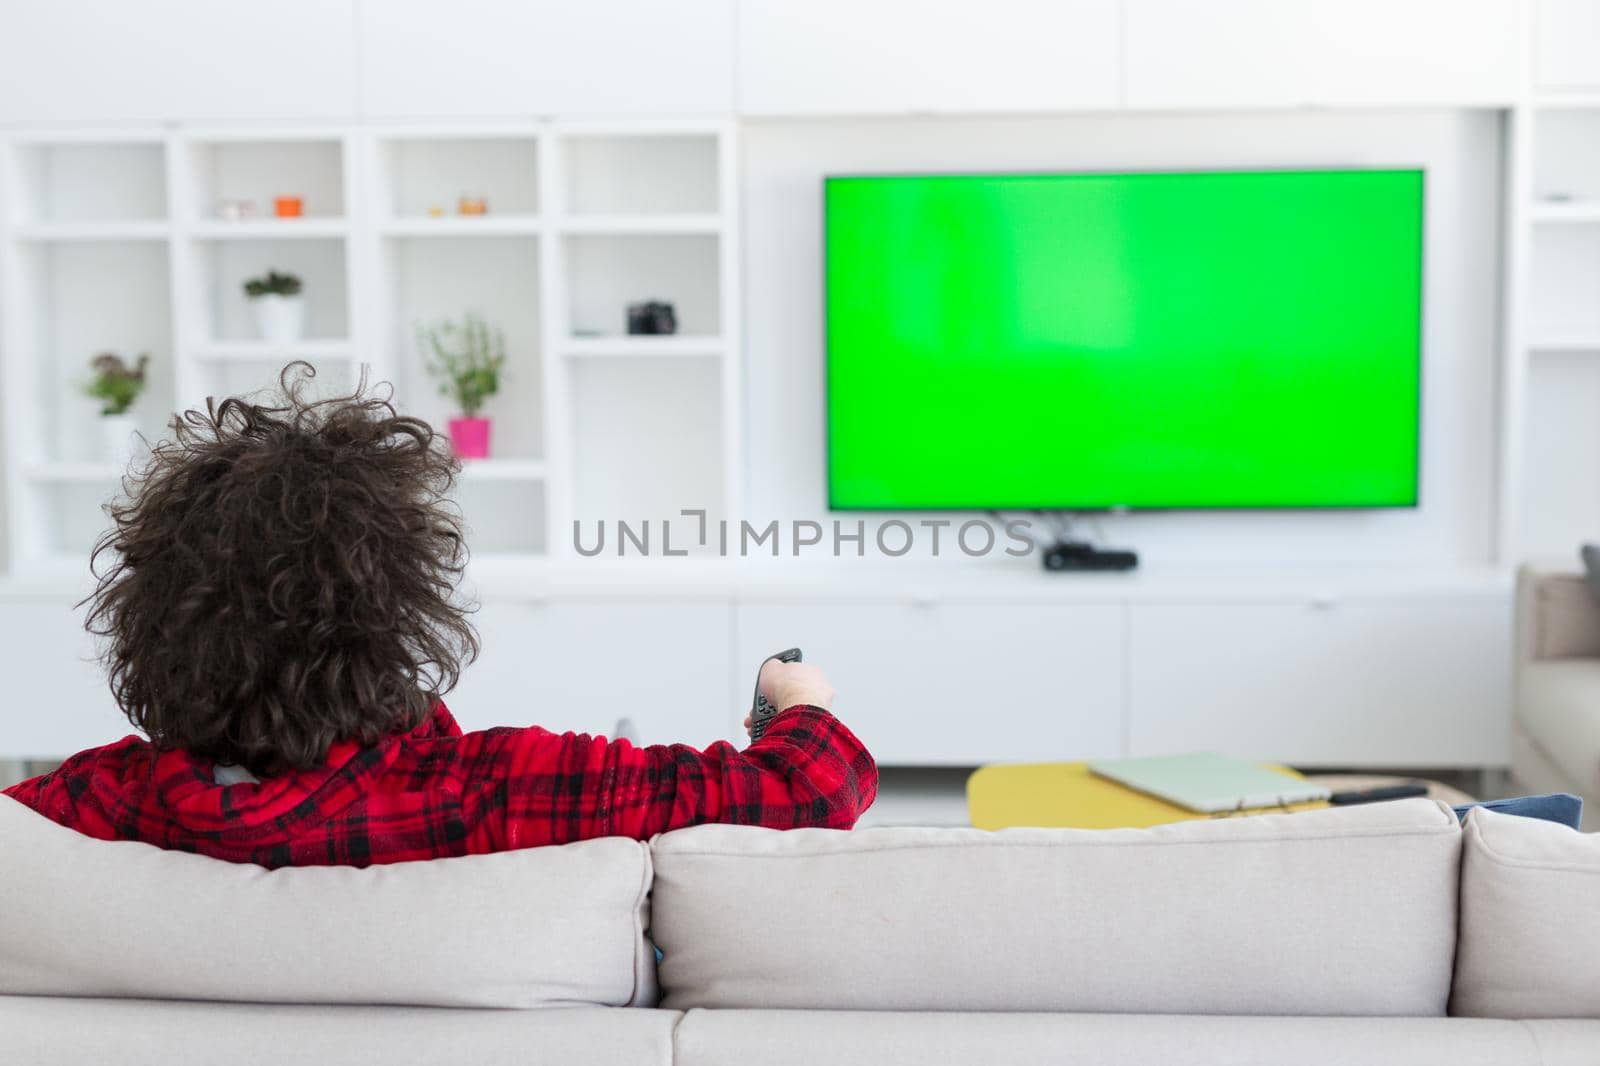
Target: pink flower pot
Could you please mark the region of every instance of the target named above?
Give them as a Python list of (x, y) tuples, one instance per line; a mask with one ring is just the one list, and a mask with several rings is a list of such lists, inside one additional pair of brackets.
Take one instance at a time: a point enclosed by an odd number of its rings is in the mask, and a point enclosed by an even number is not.
[(490, 420), (486, 418), (463, 418), (449, 419), (448, 428), (452, 450), (459, 459), (484, 459), (489, 458)]

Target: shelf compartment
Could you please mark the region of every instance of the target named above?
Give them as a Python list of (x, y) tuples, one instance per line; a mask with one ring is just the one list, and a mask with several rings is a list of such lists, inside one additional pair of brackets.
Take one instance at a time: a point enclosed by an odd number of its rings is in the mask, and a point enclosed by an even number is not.
[(345, 214), (343, 143), (336, 137), (320, 138), (244, 140), (200, 140), (189, 145), (188, 174), (193, 191), (195, 219), (220, 221), (222, 201), (251, 201), (258, 216), (253, 220), (222, 225), (254, 225), (277, 220), (273, 216), (273, 200), (281, 195), (302, 197), (305, 219), (336, 219)]
[(1600, 109), (1541, 109), (1535, 112), (1533, 147), (1533, 181), (1535, 201), (1540, 208), (1558, 208), (1569, 204), (1549, 200), (1553, 196), (1569, 197), (1572, 206), (1587, 206), (1600, 211)]
[(685, 357), (720, 358), (725, 354), (725, 347), (718, 336), (675, 335), (628, 335), (572, 338), (563, 343), (561, 352), (567, 358), (681, 358)]
[(202, 289), (199, 307), (203, 318), (185, 334), (200, 344), (229, 344), (259, 340), (254, 319), (242, 283), (273, 270), (301, 277), (307, 310), (306, 339), (309, 343), (342, 342), (349, 336), (348, 287), (345, 241), (323, 239), (319, 240), (210, 240), (193, 242), (195, 273)]
[[(652, 552), (659, 551), (660, 521), (678, 517), (683, 509), (705, 508), (714, 521), (723, 511), (721, 365), (715, 361), (695, 360), (667, 363), (653, 358), (576, 361), (568, 369), (573, 465), (581, 474), (573, 488), (573, 514), (592, 541), (597, 522), (605, 521), (612, 549), (617, 521), (652, 521)], [(676, 545), (698, 555), (710, 549), (692, 544)]]
[(1528, 410), (1537, 414), (1528, 420), (1522, 470), (1523, 498), (1518, 511), (1521, 528), (1518, 542), (1525, 557), (1572, 557), (1577, 545), (1593, 537), (1600, 524), (1600, 480), (1594, 476), (1593, 457), (1600, 452), (1600, 420), (1594, 416), (1600, 409), (1600, 360), (1583, 353), (1551, 353), (1529, 363), (1527, 381)]
[(111, 520), (104, 512), (104, 505), (122, 494), (120, 486), (116, 480), (100, 482), (68, 480), (34, 485), (32, 508), (38, 522), (39, 544), (44, 548), (35, 555), (62, 561), (75, 560), (86, 573), (91, 552), (98, 539), (111, 527)]
[(490, 559), (523, 556), (543, 556), (546, 551), (546, 513), (545, 487), (540, 480), (524, 478), (503, 480), (469, 477), (456, 483), (452, 498), (465, 524), (468, 549), (474, 559)]
[(431, 208), (443, 209), (454, 220), (461, 196), (482, 197), (487, 203), (489, 215), (461, 217), (461, 221), (536, 214), (539, 210), (538, 169), (538, 142), (535, 136), (483, 136), (465, 137), (441, 136), (390, 138), (379, 141), (377, 156), (381, 179), (379, 215), (400, 220), (431, 221), (427, 215)]
[(16, 292), (20, 310), (15, 328), (22, 362), (6, 387), (19, 389), (21, 403), (10, 410), (25, 420), (21, 440), (27, 451), (14, 457), (21, 464), (95, 459), (99, 450), (98, 403), (83, 392), (92, 375), (90, 360), (106, 350), (130, 360), (145, 352), (151, 356), (143, 393), (132, 409), (139, 430), (152, 439), (160, 435), (171, 412), (174, 384), (168, 246), (157, 241), (44, 243), (21, 246), (17, 253)]
[(168, 214), (164, 147), (159, 141), (100, 143), (68, 143), (24, 142), (14, 146), (18, 197), (15, 215), (21, 223), (66, 223), (159, 221)]
[(441, 380), (429, 371), (430, 356), (423, 350), (418, 328), (430, 327), (447, 318), (457, 322), (467, 313), (476, 313), (504, 334), (507, 358), (498, 393), (487, 401), (483, 414), (492, 420), (491, 449), (501, 459), (532, 459), (544, 456), (542, 421), (543, 376), (540, 341), (540, 247), (538, 238), (506, 236), (476, 237), (390, 237), (383, 242), (382, 267), (387, 306), (392, 310), (380, 348), (397, 358), (394, 381), (401, 407), (445, 432), (448, 420), (460, 414), (440, 391)]
[(562, 142), (568, 191), (567, 208), (574, 216), (639, 215), (715, 215), (719, 209), (718, 138), (715, 134), (566, 134)]
[(721, 332), (719, 239), (705, 236), (658, 235), (638, 236), (586, 235), (564, 237), (569, 323), (574, 336), (586, 341), (626, 336), (627, 305), (650, 300), (663, 300), (674, 305), (680, 335), (711, 335)]
[(1539, 228), (1533, 231), (1530, 253), (1527, 336), (1533, 337), (1600, 336), (1600, 216), (1595, 221), (1581, 225)]

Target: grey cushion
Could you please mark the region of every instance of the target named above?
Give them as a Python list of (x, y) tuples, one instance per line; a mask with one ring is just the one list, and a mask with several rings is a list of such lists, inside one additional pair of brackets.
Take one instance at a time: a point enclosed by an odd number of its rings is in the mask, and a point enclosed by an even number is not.
[(1600, 604), (1584, 575), (1569, 573), (1541, 573), (1530, 570), (1522, 578), (1520, 609), (1526, 613), (1525, 655), (1536, 660), (1583, 658), (1600, 658)]
[(306, 1006), (0, 996), (0, 1061), (31, 1066), (78, 1066), (115, 1063), (119, 1066), (280, 1066), (284, 1063), (507, 1066), (666, 1066), (671, 1062), (672, 1032), (681, 1015), (650, 1009), (589, 1008), (522, 1011), (421, 1008)]
[(1517, 717), (1520, 725), (1561, 771), (1566, 779), (1591, 798), (1600, 796), (1600, 659), (1568, 659), (1525, 664), (1519, 672)]
[(1459, 943), (1451, 1013), (1464, 1016), (1511, 1018), (1600, 1018), (1600, 835), (1588, 835), (1551, 823), (1502, 815), (1479, 809), (1467, 816), (1463, 857)]
[[(1592, 1043), (1589, 1058), (1542, 1058), (1530, 1034), (1518, 1023), (1471, 1019), (1192, 1017), (1149, 1015), (945, 1014), (845, 1012), (719, 1011), (690, 1011), (678, 1028), (676, 1066), (944, 1066), (991, 1066), (1177, 1066), (1181, 1064), (1226, 1064), (1230, 1066), (1455, 1066), (1593, 1066)], [(1557, 1033), (1550, 1040), (1600, 1039), (1600, 1022), (1588, 1024), (1587, 1034)]]
[(97, 841), (60, 826), (6, 796), (0, 801), (0, 993), (314, 1003), (401, 1004), (484, 1007), (650, 1003), (654, 995), (653, 954), (643, 937), (650, 872), (648, 850), (638, 842), (614, 838), (558, 847), (358, 869), (343, 867), (267, 870), (134, 843)]
[(734, 826), (701, 826), (656, 838), (653, 936), (665, 955), (660, 971), (664, 1007), (697, 1007), (1258, 1014), (1442, 1015), (1451, 984), (1460, 829), (1447, 806), (1421, 799), (1351, 808), (1190, 822), (1139, 831), (902, 829), (772, 831)]

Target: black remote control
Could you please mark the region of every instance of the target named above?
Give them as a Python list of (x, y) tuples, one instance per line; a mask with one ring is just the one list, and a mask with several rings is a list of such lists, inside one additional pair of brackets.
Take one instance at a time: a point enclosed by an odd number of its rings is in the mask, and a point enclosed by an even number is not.
[(761, 670), (768, 661), (776, 660), (787, 663), (802, 662), (802, 651), (798, 648), (791, 648), (767, 657), (758, 668), (758, 673), (752, 705), (750, 735), (752, 741), (760, 739), (773, 719), (783, 708), (774, 707), (761, 693), (759, 679)]

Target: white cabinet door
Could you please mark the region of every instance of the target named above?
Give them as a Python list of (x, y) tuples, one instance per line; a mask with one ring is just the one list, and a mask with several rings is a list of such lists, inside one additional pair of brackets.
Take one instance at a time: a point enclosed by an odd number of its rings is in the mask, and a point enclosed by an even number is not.
[(1115, 107), (1118, 93), (1118, 36), (1116, 0), (842, 0), (742, 0), (739, 21), (738, 103), (742, 114), (1034, 111)]
[(4, 682), (5, 698), (0, 707), (0, 758), (52, 760), (89, 748), (105, 745), (136, 731), (117, 708), (100, 665), (94, 661), (94, 644), (82, 627), (82, 610), (74, 609), (70, 598), (0, 600), (0, 678)]
[(348, 118), (355, 110), (354, 0), (276, 0), (266, 5), (235, 0), (144, 0), (132, 3), (96, 0), (0, 0), (0, 122), (97, 122), (198, 120)]
[(614, 601), (552, 601), (544, 603), (494, 600), (485, 602), (475, 620), (484, 644), (480, 659), (466, 670), (457, 689), (445, 699), (464, 729), (532, 725), (612, 736), (619, 719), (631, 718), (643, 743), (686, 743), (700, 748), (717, 739), (733, 739), (743, 712), (732, 706), (729, 662), (731, 609), (727, 604)]
[(1535, 37), (1534, 80), (1540, 87), (1553, 89), (1600, 88), (1600, 0), (1538, 0)]
[(378, 0), (360, 5), (361, 81), (360, 98), (363, 115), (384, 117), (519, 116), (560, 113), (647, 114), (727, 113), (733, 109), (733, 0), (451, 0)]
[(1154, 603), (1133, 605), (1130, 638), (1130, 742), (1133, 755), (1207, 751), (1294, 764), (1381, 766), (1500, 765), (1508, 762), (1510, 707), (1510, 611), (1503, 597), (1419, 602), (1271, 603)]
[(835, 711), (882, 763), (890, 765), (974, 765), (997, 760), (1052, 760), (1112, 756), (1122, 747), (1123, 608), (1112, 604), (1048, 606), (995, 603), (802, 603), (748, 602), (736, 608), (737, 666), (751, 677), (764, 657), (790, 646), (800, 646), (808, 659), (823, 668), (838, 689)]
[(1222, 0), (1126, 0), (1126, 104), (1135, 108), (1289, 107), (1305, 105), (1481, 104), (1511, 101), (1517, 94), (1520, 52), (1519, 4), (1507, 0)]

